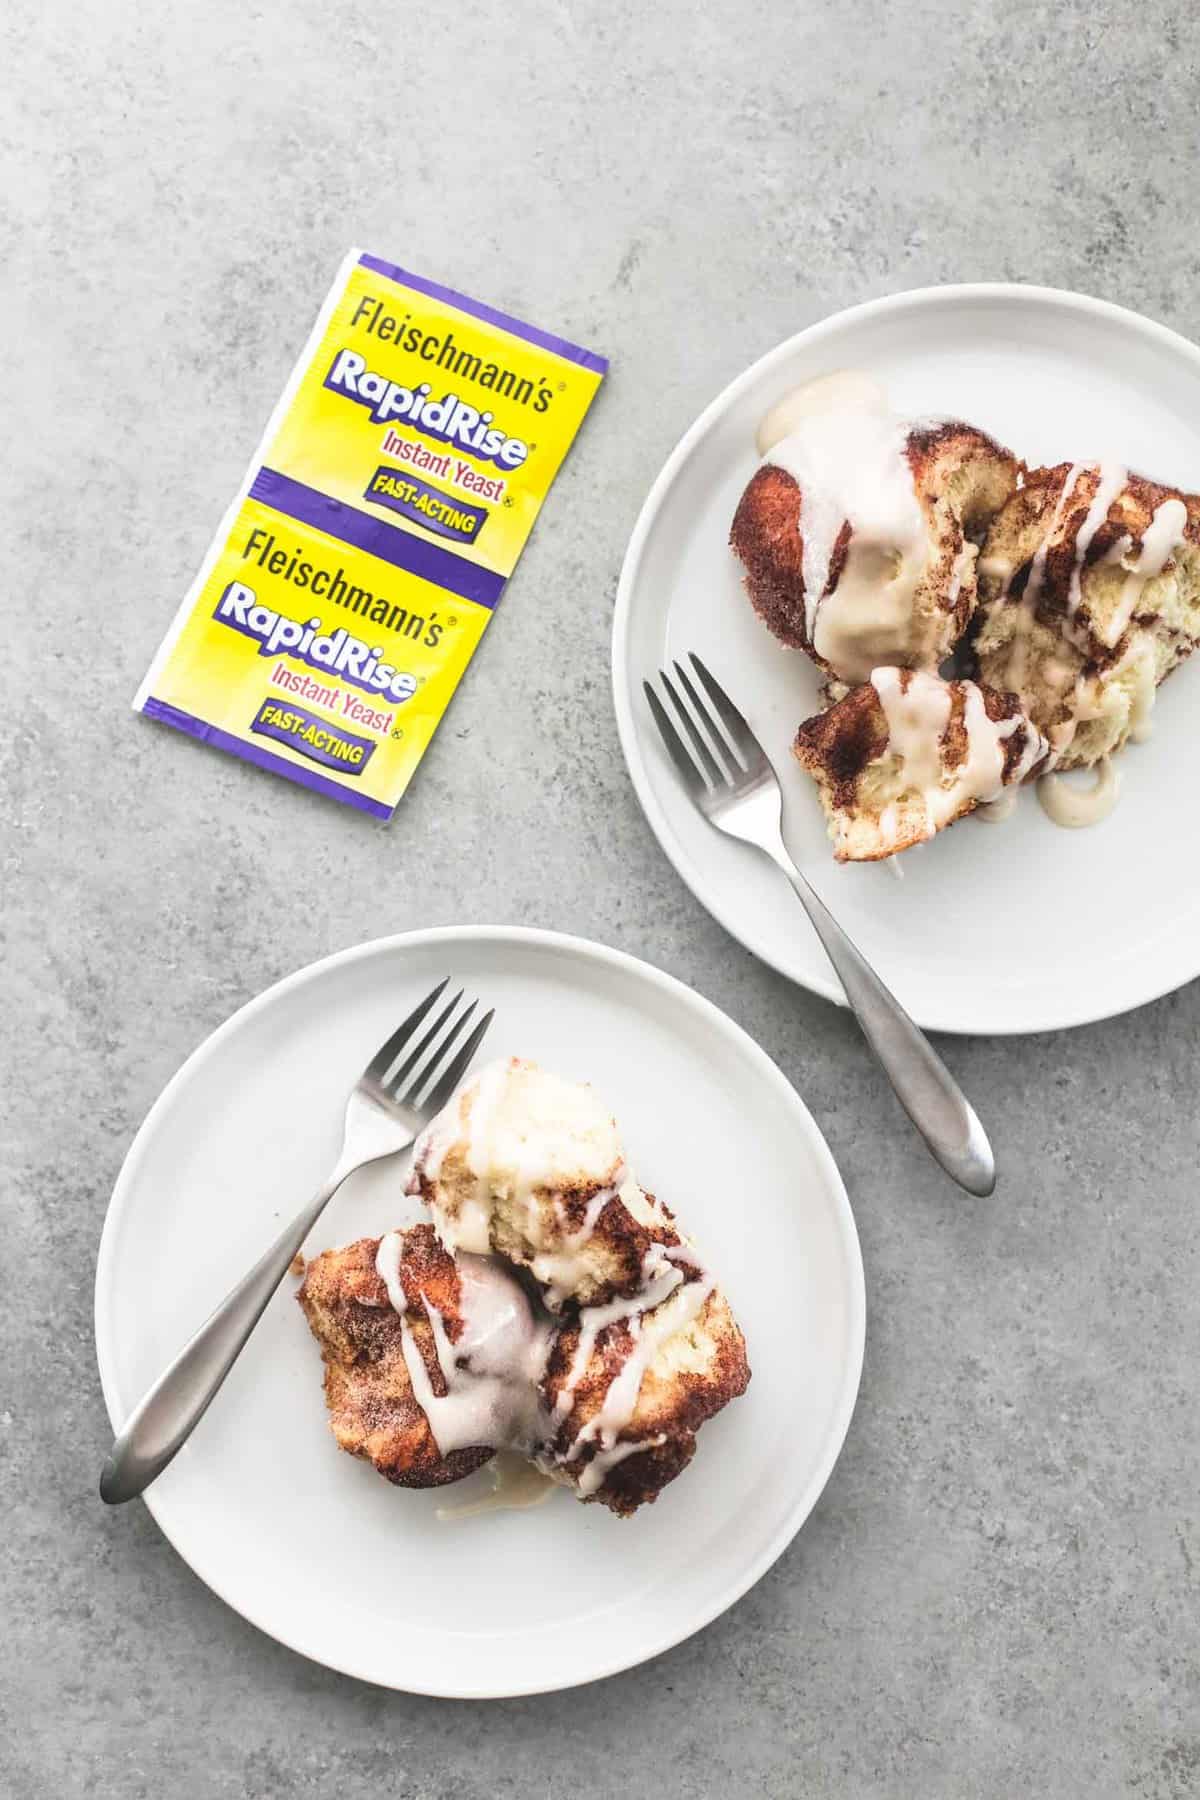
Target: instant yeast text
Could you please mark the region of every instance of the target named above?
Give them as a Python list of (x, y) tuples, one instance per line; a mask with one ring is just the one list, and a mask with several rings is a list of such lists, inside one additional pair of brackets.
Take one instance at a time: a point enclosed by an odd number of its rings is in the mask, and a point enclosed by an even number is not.
[(385, 819), (400, 799), (480, 638), (607, 367), (605, 359), (370, 256), (349, 253), (236, 498), (135, 700), (136, 710)]

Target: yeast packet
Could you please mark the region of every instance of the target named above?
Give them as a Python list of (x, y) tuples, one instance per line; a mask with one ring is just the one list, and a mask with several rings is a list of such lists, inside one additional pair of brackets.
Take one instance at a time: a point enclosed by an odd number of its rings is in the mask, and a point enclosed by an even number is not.
[(345, 259), (241, 486), (133, 703), (136, 711), (382, 819), (396, 807), (481, 638), (561, 464), (608, 367), (605, 358), (372, 256), (352, 250)]

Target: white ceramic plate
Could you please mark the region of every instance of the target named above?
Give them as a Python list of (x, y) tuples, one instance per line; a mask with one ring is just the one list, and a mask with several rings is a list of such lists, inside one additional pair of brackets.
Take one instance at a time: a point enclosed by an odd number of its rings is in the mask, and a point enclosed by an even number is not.
[(614, 694), (622, 745), (640, 801), (665, 851), (691, 889), (727, 930), (779, 971), (832, 1000), (841, 997), (814, 933), (777, 872), (758, 853), (712, 832), (691, 808), (658, 741), (640, 684), (659, 664), (689, 648), (702, 654), (757, 729), (785, 783), (785, 834), (796, 860), (914, 1017), (928, 1029), (999, 1034), (1059, 1028), (1110, 1016), (1161, 995), (1200, 973), (1200, 838), (1179, 819), (1178, 798), (1200, 784), (1200, 668), (1183, 669), (1160, 691), (1153, 741), (1121, 755), (1122, 802), (1102, 826), (1075, 832), (1053, 826), (1028, 790), (1004, 826), (969, 820), (902, 858), (903, 882), (885, 865), (835, 866), (814, 789), (788, 752), (797, 724), (817, 709), (817, 672), (801, 653), (783, 650), (753, 614), (726, 539), (736, 502), (756, 463), (753, 434), (763, 412), (796, 384), (834, 368), (864, 368), (884, 383), (897, 410), (914, 415), (958, 415), (990, 431), (1032, 464), (1108, 456), (1173, 484), (1200, 489), (1200, 351), (1173, 332), (1127, 311), (1073, 294), (1012, 285), (919, 290), (852, 309), (798, 334), (739, 376), (700, 417), (670, 457), (643, 506), (624, 562), (613, 629)]
[[(97, 1348), (105, 1398), (115, 1429), (173, 1353), (326, 1174), (337, 1151), (345, 1094), (369, 1056), (419, 996), (448, 971), (498, 1010), (485, 1055), (523, 1054), (598, 1087), (621, 1123), (632, 1168), (678, 1211), (718, 1272), (745, 1330), (754, 1375), (747, 1395), (704, 1428), (695, 1462), (652, 1506), (628, 1522), (559, 1494), (537, 1510), (439, 1524), (436, 1506), (488, 1490), (483, 1474), (436, 1494), (399, 1491), (336, 1448), (326, 1426), (319, 1356), (287, 1281), (195, 1435), (146, 1497), (159, 1526), (203, 1581), (260, 1628), (314, 1660), (386, 1686), (446, 1696), (493, 1697), (562, 1688), (621, 1670), (673, 1645), (725, 1610), (777, 1559), (814, 1505), (841, 1447), (857, 1394), (864, 1338), (863, 1272), (852, 1214), (832, 1157), (805, 1106), (762, 1049), (706, 1000), (643, 963), (577, 939), (534, 931), (462, 928), (395, 937), (340, 954), (293, 975), (242, 1009), (193, 1054), (150, 1111), (118, 1179), (101, 1242), (96, 1289)], [(402, 1158), (352, 1177), (312, 1236), (311, 1252), (412, 1218)]]

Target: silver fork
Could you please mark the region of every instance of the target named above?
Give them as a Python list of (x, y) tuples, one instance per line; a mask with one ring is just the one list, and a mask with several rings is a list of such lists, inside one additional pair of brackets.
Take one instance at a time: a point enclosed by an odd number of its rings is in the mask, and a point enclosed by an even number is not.
[(777, 864), (801, 901), (842, 984), (851, 1009), (906, 1112), (940, 1165), (968, 1192), (986, 1197), (996, 1185), (992, 1150), (979, 1119), (938, 1055), (828, 910), (789, 856), (782, 837), (782, 797), (779, 779), (749, 724), (696, 654), (689, 659), (709, 705), (678, 660), (673, 665), (686, 705), (666, 671), (659, 677), (691, 747), (690, 751), (650, 683), (643, 682), (646, 697), (666, 748), (693, 802), (714, 828), (757, 847)]
[(493, 1010), (477, 1021), (465, 1039), (459, 1040), (478, 1003), (473, 1000), (459, 1013), (460, 989), (415, 1043), (413, 1037), (444, 992), (449, 980), (443, 980), (411, 1013), (371, 1059), (348, 1098), (341, 1152), (327, 1183), (219, 1305), (135, 1408), (113, 1445), (100, 1479), (101, 1499), (114, 1505), (137, 1497), (163, 1471), (193, 1431), (225, 1379), (305, 1239), (335, 1192), (355, 1169), (408, 1148), (426, 1123), (449, 1101), (495, 1016)]

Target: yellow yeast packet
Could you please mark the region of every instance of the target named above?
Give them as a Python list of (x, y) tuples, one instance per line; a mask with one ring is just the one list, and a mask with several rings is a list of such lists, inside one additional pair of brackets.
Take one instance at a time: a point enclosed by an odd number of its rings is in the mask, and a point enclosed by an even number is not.
[(481, 637), (607, 367), (606, 359), (379, 259), (352, 250), (344, 262), (236, 497), (134, 701), (137, 710), (311, 788), (386, 819), (399, 801)]

